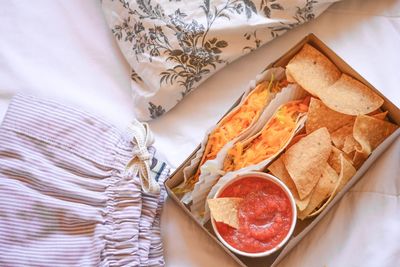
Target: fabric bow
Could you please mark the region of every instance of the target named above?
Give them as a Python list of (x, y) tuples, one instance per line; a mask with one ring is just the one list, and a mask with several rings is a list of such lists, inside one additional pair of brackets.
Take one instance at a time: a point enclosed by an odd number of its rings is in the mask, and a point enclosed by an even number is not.
[(147, 123), (141, 123), (135, 120), (128, 127), (133, 135), (132, 142), (135, 146), (133, 150), (133, 156), (131, 160), (127, 163), (126, 167), (126, 171), (134, 176), (139, 176), (141, 183), (143, 191), (146, 193), (154, 194), (159, 193), (160, 187), (158, 183), (150, 173), (150, 168), (151, 164), (152, 156), (146, 148), (154, 143), (154, 137)]

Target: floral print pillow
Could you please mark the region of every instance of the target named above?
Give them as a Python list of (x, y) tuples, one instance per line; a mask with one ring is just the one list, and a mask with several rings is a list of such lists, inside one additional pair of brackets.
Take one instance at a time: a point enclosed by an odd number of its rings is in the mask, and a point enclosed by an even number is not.
[(124, 55), (132, 68), (131, 76), (134, 105), (138, 119), (143, 120), (155, 119), (173, 107), (200, 84), (214, 73), (232, 61), (256, 49), (267, 42), (293, 28), (315, 18), (325, 10), (334, 1), (316, 0), (161, 0), (102, 0), (102, 6), (108, 23)]

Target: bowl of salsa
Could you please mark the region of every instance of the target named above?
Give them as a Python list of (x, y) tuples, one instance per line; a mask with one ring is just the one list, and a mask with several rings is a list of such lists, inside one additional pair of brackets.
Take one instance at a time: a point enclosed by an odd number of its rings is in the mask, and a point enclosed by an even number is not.
[(269, 174), (261, 172), (249, 172), (237, 176), (219, 189), (214, 198), (241, 198), (240, 202), (237, 206), (238, 225), (237, 229), (230, 226), (222, 222), (218, 222), (211, 218), (213, 228), (219, 240), (233, 252), (244, 256), (253, 257), (261, 257), (269, 255), (280, 249), (290, 238), (295, 227), (297, 215), (295, 200), (286, 185), (277, 178)]

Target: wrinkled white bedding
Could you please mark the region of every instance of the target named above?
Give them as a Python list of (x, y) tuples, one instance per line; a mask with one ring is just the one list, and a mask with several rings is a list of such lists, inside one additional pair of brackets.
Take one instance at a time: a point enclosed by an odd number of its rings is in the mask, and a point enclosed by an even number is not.
[[(10, 99), (15, 93), (22, 92), (57, 100), (66, 104), (76, 106), (105, 117), (121, 128), (125, 127), (134, 116), (130, 94), (129, 67), (122, 56), (106, 24), (98, 1), (61, 1), (41, 0), (37, 1), (9, 1), (0, 3), (0, 119), (4, 116)], [(381, 1), (345, 0), (330, 7), (321, 17), (286, 34), (247, 56), (231, 64), (208, 80), (166, 115), (150, 124), (156, 136), (156, 147), (174, 169), (188, 156), (199, 142), (207, 128), (218, 120), (240, 94), (250, 80), (267, 65), (287, 50), (309, 32), (313, 32), (397, 105), (400, 106), (400, 51), (400, 1)], [(400, 266), (400, 260), (400, 140), (398, 139), (374, 165), (364, 177), (287, 257), (279, 266)], [(167, 200), (162, 220), (163, 235), (167, 266), (236, 266), (234, 262), (203, 233), (171, 200)]]

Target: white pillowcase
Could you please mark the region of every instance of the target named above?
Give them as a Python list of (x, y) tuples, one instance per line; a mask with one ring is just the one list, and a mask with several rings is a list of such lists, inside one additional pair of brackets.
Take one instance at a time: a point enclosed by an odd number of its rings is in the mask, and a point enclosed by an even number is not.
[(137, 118), (141, 120), (155, 119), (172, 108), (188, 94), (214, 73), (232, 61), (256, 49), (262, 45), (287, 31), (320, 15), (334, 0), (214, 0), (138, 0), (134, 1), (124, 0), (102, 0), (102, 6), (108, 23), (124, 55), (132, 68), (131, 78), (134, 103)]

